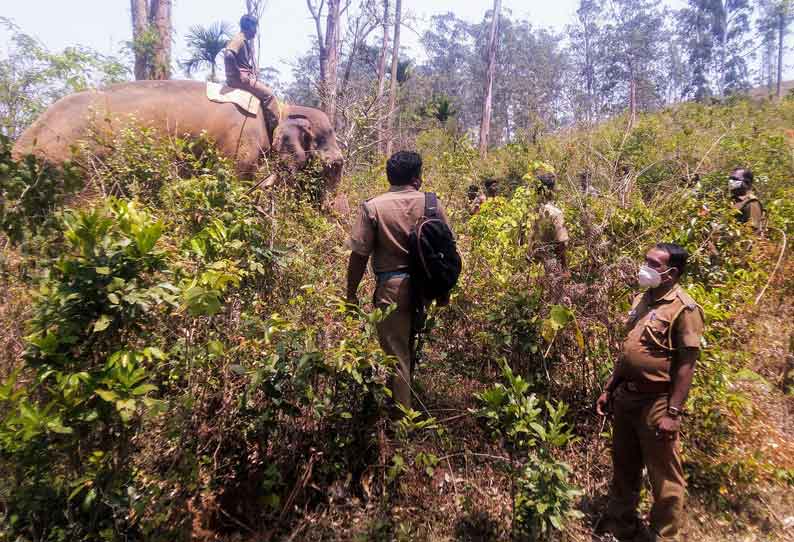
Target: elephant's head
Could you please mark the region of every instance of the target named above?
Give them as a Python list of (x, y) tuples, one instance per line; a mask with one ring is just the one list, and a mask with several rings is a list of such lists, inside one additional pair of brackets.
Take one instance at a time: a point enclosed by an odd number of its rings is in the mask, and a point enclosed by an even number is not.
[(311, 159), (315, 159), (322, 168), (326, 184), (325, 188), (328, 193), (335, 192), (341, 180), (344, 160), (336, 139), (336, 134), (324, 112), (315, 109), (296, 106), (292, 106), (288, 115), (282, 120), (274, 137), (274, 147), (282, 160), (292, 171), (297, 171), (303, 168)]

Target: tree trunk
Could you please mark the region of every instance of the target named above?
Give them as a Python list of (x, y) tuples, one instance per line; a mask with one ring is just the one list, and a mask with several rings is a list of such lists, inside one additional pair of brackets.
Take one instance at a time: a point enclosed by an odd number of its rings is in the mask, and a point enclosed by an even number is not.
[(148, 78), (148, 65), (147, 52), (142, 46), (142, 40), (148, 28), (149, 15), (148, 10), (148, 0), (131, 0), (132, 29), (134, 62), (134, 75), (136, 80), (144, 80)]
[(262, 0), (246, 0), (246, 8), (247, 14), (251, 15), (258, 18), (261, 16), (265, 6), (265, 2)]
[(629, 99), (629, 127), (633, 127), (635, 123), (637, 107), (637, 89), (636, 78), (632, 75), (630, 80)]
[(720, 36), (720, 74), (719, 81), (720, 87), (719, 91), (720, 97), (725, 97), (726, 77), (727, 43), (728, 39), (728, 24), (729, 20), (728, 9), (728, 0), (723, 0), (720, 4), (720, 13), (722, 29)]
[(776, 95), (778, 100), (782, 99), (782, 73), (783, 57), (785, 25), (785, 14), (781, 6), (781, 12), (778, 17), (778, 50), (777, 73), (777, 82)]
[(377, 127), (378, 141), (378, 152), (385, 153), (383, 132), (384, 126), (381, 103), (384, 94), (385, 84), (386, 60), (389, 42), (390, 38), (389, 33), (389, 0), (383, 0), (384, 9), (383, 24), (383, 35), (381, 48), (378, 65), (378, 85), (376, 101), (379, 107)]
[(394, 117), (396, 113), (396, 101), (398, 86), (397, 75), (399, 60), (400, 34), (401, 24), (401, 12), (402, 0), (396, 0), (394, 30), (394, 37), (392, 55), (391, 73), (389, 107), (387, 115), (387, 130), (386, 156), (390, 157), (393, 147), (393, 135), (392, 131), (394, 123)]
[(158, 37), (154, 52), (153, 63), (151, 67), (151, 79), (158, 80), (165, 80), (170, 79), (171, 73), (171, 59), (172, 37), (171, 17), (172, 9), (172, 0), (152, 0), (149, 15), (151, 24), (157, 33)]
[(350, 77), (352, 73), (352, 69), (359, 46), (361, 27), (361, 22), (360, 18), (357, 18), (354, 32), (354, 36), (348, 60), (345, 69), (341, 86), (341, 92), (343, 95), (346, 93)]
[(485, 89), (479, 138), (479, 149), (481, 157), (486, 157), (488, 148), (492, 108), (492, 96), (493, 84), (495, 73), (497, 41), (497, 34), (500, 14), (501, 0), (494, 0), (494, 4), (490, 34), (488, 54), (488, 67), (486, 77)]
[(340, 0), (328, 0), (328, 12), (326, 26), (325, 42), (326, 60), (326, 70), (324, 82), (324, 109), (329, 118), (332, 126), (335, 126), (338, 70), (338, 43), (340, 16)]

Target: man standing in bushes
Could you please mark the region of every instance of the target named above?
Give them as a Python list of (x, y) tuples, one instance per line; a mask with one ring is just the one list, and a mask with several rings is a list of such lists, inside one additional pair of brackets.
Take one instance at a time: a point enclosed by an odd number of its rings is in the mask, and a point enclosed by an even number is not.
[(639, 503), (643, 466), (647, 469), (653, 492), (654, 501), (650, 514), (650, 534), (635, 540), (675, 540), (681, 527), (685, 494), (685, 481), (678, 446), (678, 437), (684, 405), (691, 385), (704, 327), (703, 311), (678, 283), (685, 271), (688, 254), (681, 246), (670, 243), (660, 243), (646, 253), (645, 263), (638, 272), (639, 285), (647, 290), (635, 298), (626, 323), (626, 332), (621, 354), (614, 371), (595, 407), (600, 416), (613, 411), (613, 479), (607, 512), (596, 527), (598, 533), (610, 532), (621, 540), (642, 535), (636, 509)]
[[(357, 291), (366, 269), (370, 255), (372, 255), (372, 268), (376, 276), (375, 305), (383, 310), (395, 303), (397, 309), (378, 325), (379, 340), (382, 348), (387, 354), (397, 358), (397, 367), (391, 382), (393, 400), (407, 408), (411, 408), (411, 391), (413, 350), (412, 337), (413, 319), (423, 301), (416, 296), (409, 271), (412, 267), (409, 239), (415, 226), (426, 211), (426, 198), (424, 193), (419, 191), (422, 183), (422, 159), (418, 153), (403, 151), (395, 153), (388, 161), (386, 168), (388, 181), (391, 186), (388, 192), (367, 200), (362, 204), (349, 241), (351, 252), (347, 275), (347, 302), (358, 305)], [(448, 225), (448, 221), (441, 205), (437, 202), (437, 216)]]
[(570, 238), (565, 224), (563, 211), (553, 203), (556, 185), (556, 176), (552, 172), (542, 171), (536, 175), (538, 199), (538, 217), (534, 225), (533, 240), (533, 250), (535, 257), (544, 262), (547, 272), (551, 272), (555, 266), (555, 259), (562, 271), (567, 271), (567, 245)]
[(752, 190), (753, 178), (753, 174), (751, 170), (744, 168), (737, 168), (731, 174), (729, 178), (729, 186), (734, 206), (739, 214), (738, 218), (740, 222), (745, 223), (749, 222), (757, 233), (761, 231), (763, 216), (763, 209), (760, 202)]

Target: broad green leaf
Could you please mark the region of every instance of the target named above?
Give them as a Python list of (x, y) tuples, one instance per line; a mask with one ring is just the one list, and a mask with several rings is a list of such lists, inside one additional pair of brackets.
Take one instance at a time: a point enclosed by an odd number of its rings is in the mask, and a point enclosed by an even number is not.
[(58, 417), (57, 419), (52, 420), (47, 423), (47, 428), (51, 431), (58, 434), (72, 434), (73, 430), (68, 427), (63, 425), (62, 421)]
[(110, 390), (96, 389), (96, 394), (100, 396), (104, 401), (110, 402), (114, 402), (118, 399), (118, 395), (114, 392)]
[(132, 391), (132, 395), (137, 396), (143, 395), (152, 391), (156, 391), (158, 389), (157, 386), (150, 384), (144, 384), (134, 388)]
[(93, 330), (95, 332), (100, 332), (105, 330), (109, 327), (113, 320), (110, 316), (104, 314), (94, 323)]

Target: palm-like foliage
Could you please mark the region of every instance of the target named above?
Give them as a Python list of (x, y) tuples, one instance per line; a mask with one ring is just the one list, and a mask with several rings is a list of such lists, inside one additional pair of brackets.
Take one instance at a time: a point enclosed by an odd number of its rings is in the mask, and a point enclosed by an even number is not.
[(190, 56), (179, 64), (185, 71), (188, 77), (197, 70), (209, 66), (211, 80), (216, 81), (217, 56), (224, 48), (231, 37), (233, 31), (230, 25), (224, 22), (217, 22), (207, 27), (196, 25), (191, 27), (186, 37), (188, 49)]

